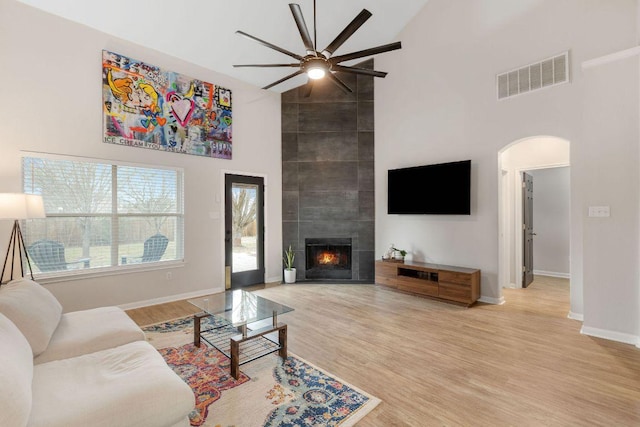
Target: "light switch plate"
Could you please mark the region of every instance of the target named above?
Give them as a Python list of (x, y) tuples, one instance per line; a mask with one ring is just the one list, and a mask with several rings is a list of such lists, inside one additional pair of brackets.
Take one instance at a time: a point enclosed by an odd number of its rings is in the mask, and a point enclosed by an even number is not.
[(610, 207), (608, 206), (590, 206), (589, 209), (588, 213), (589, 217), (610, 217)]

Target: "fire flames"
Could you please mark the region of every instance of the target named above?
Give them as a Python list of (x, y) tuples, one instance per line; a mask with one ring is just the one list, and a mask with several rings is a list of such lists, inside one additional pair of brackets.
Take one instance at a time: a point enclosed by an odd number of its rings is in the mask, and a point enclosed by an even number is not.
[(323, 252), (318, 255), (317, 260), (318, 260), (318, 264), (323, 265), (338, 264), (339, 262), (339, 256), (334, 253), (328, 252)]

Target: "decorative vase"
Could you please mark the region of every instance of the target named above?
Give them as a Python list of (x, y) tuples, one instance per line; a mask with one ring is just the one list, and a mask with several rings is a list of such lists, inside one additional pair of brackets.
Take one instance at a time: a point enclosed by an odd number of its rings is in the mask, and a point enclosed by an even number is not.
[(290, 269), (284, 269), (284, 279), (285, 283), (295, 283), (296, 279), (296, 268), (292, 268)]

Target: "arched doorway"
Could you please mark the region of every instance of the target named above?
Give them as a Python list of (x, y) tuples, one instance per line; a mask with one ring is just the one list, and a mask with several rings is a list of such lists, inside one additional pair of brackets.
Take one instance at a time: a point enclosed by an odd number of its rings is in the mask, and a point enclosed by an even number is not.
[(525, 241), (523, 237), (523, 210), (522, 179), (524, 171), (535, 171), (561, 167), (566, 168), (570, 166), (570, 144), (568, 140), (562, 138), (550, 136), (534, 136), (512, 142), (499, 151), (498, 160), (499, 244), (499, 283), (502, 296), (502, 287), (522, 288), (523, 284), (522, 276)]

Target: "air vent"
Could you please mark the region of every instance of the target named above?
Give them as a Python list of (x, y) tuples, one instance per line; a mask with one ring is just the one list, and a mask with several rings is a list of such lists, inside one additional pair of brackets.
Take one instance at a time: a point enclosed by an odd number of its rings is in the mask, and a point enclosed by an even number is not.
[(513, 70), (497, 75), (496, 81), (497, 87), (497, 96), (499, 100), (545, 88), (569, 82), (569, 52), (568, 51), (559, 55)]

